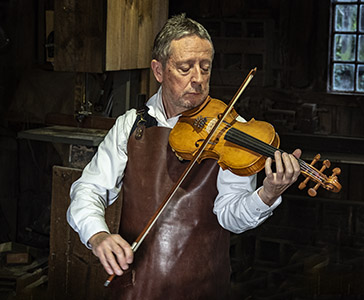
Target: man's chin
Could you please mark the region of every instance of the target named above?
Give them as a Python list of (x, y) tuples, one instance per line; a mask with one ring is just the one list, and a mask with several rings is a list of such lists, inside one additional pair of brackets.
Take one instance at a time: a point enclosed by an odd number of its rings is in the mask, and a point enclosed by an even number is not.
[(184, 98), (183, 103), (184, 108), (189, 109), (195, 108), (196, 107), (200, 105), (205, 100), (207, 96), (197, 95), (199, 96), (188, 98), (190, 97)]
[(198, 106), (202, 103), (202, 101), (199, 101), (195, 102), (184, 102), (183, 107), (187, 110), (192, 109)]

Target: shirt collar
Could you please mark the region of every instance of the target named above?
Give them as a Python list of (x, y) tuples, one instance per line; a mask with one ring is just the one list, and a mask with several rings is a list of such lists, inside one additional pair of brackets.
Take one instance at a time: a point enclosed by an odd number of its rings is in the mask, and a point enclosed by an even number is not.
[(148, 113), (157, 120), (158, 124), (158, 126), (173, 128), (175, 124), (176, 124), (178, 120), (180, 115), (171, 118), (167, 118), (162, 99), (162, 87), (160, 87), (155, 95), (154, 95), (147, 101), (146, 105), (149, 109)]

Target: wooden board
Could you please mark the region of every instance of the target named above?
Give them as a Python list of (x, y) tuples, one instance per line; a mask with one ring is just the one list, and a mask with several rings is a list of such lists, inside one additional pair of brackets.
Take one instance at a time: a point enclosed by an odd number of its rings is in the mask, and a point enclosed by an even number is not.
[[(69, 195), (70, 186), (81, 174), (81, 170), (77, 169), (54, 166), (53, 170), (52, 191), (51, 223), (50, 244), (49, 271), (49, 299), (56, 300), (78, 300), (82, 299), (95, 300), (107, 299), (109, 290), (102, 285), (108, 276), (96, 257), (81, 243), (78, 236), (70, 227), (66, 221), (66, 212), (70, 202)], [(114, 204), (107, 209), (106, 216), (106, 220), (109, 227), (112, 232), (116, 232), (119, 227), (119, 223), (121, 210), (121, 202), (119, 198)]]
[(104, 1), (94, 0), (60, 0), (55, 2), (54, 16), (55, 44), (54, 71), (61, 71), (92, 72), (102, 72), (104, 68), (105, 42), (105, 27), (104, 23), (105, 13)]
[(150, 68), (151, 54), (154, 38), (157, 33), (167, 19), (168, 13), (168, 1), (164, 0), (140, 0), (132, 1), (108, 0), (107, 14), (106, 47), (106, 71), (115, 70), (131, 69)]

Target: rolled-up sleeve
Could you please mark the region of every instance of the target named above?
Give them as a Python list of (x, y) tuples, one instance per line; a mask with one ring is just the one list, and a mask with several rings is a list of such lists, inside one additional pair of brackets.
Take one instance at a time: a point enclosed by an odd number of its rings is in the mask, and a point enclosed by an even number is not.
[(220, 169), (217, 180), (218, 195), (216, 198), (214, 206), (214, 212), (217, 216), (219, 222), (222, 227), (234, 233), (241, 233), (245, 231), (256, 227), (266, 220), (270, 216), (273, 214), (273, 210), (281, 203), (281, 197), (278, 198), (272, 206), (266, 205), (260, 198), (258, 194), (259, 189), (256, 190), (256, 175), (248, 176), (238, 176), (227, 170)]

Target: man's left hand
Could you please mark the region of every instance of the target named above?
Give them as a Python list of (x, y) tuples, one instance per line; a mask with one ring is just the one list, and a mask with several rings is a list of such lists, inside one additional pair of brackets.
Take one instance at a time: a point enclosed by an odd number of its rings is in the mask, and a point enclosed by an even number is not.
[(295, 182), (300, 174), (300, 167), (297, 159), (301, 156), (301, 149), (296, 149), (292, 154), (284, 153), (279, 152), (281, 151), (276, 151), (274, 155), (275, 163), (276, 167), (276, 171), (274, 174), (272, 170), (272, 165), (273, 161), (272, 158), (267, 158), (265, 165), (265, 170), (266, 176), (263, 182), (263, 186), (258, 192), (259, 195), (263, 202), (270, 206), (274, 203), (277, 198), (290, 186)]

